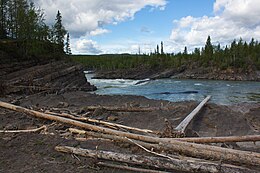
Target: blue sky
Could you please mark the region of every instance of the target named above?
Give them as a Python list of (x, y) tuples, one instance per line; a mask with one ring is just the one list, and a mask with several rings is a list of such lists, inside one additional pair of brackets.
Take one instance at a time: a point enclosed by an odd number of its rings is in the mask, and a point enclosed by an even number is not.
[[(173, 26), (173, 21), (178, 20), (185, 16), (189, 16), (198, 17), (206, 15), (211, 16), (213, 12), (213, 6), (214, 0), (171, 0), (166, 2), (167, 4), (164, 10), (154, 9), (148, 6), (139, 11), (135, 14), (134, 19), (123, 22), (116, 25), (109, 25), (104, 27), (112, 32), (104, 35), (99, 35), (91, 38), (97, 42), (102, 45), (108, 45), (112, 42), (114, 46), (123, 42), (129, 42), (130, 45), (134, 43), (139, 44), (141, 48), (143, 44), (151, 42), (151, 50), (153, 51), (156, 46), (156, 44), (160, 44), (161, 41), (166, 42), (171, 34)], [(137, 53), (138, 48), (130, 52), (131, 53)]]
[(220, 43), (224, 46), (232, 41), (241, 37), (246, 41), (250, 40), (253, 37), (259, 40), (260, 34), (260, 0), (72, 0), (34, 0), (45, 11), (47, 23), (51, 24), (58, 9), (62, 13), (64, 25), (71, 35), (71, 45), (73, 54), (94, 54), (117, 53), (137, 53), (140, 46), (142, 53), (148, 53), (154, 49), (163, 40), (165, 51), (170, 53), (182, 51), (186, 45), (191, 52), (196, 47), (200, 47), (204, 46), (207, 36), (210, 35), (213, 43)]

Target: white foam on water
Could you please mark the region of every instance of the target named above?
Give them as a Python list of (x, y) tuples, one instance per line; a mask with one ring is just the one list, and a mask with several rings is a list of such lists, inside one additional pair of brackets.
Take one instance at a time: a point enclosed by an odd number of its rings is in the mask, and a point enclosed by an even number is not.
[(193, 84), (196, 86), (202, 86), (204, 84), (198, 83)]

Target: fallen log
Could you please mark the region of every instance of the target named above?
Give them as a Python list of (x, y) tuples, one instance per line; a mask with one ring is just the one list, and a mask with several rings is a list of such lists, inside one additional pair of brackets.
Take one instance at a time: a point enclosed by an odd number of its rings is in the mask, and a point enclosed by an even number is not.
[(146, 169), (133, 167), (129, 166), (125, 166), (121, 165), (108, 163), (102, 162), (98, 162), (97, 165), (98, 165), (106, 167), (114, 168), (119, 169), (133, 171), (137, 172), (152, 173), (168, 173), (170, 172), (161, 171)]
[(131, 133), (123, 132), (107, 128), (97, 126), (66, 118), (60, 117), (31, 110), (25, 108), (0, 101), (0, 107), (2, 107), (19, 112), (25, 113), (36, 117), (50, 120), (57, 121), (76, 126), (86, 129), (120, 136), (152, 143), (159, 143), (161, 146), (166, 148), (171, 151), (180, 153), (185, 155), (199, 158), (210, 159), (237, 164), (239, 165), (244, 164), (255, 166), (260, 166), (260, 154), (258, 153), (243, 151), (236, 150), (225, 148), (217, 147), (185, 142), (174, 139), (161, 138), (142, 135), (135, 134)]
[(91, 111), (95, 111), (97, 109), (103, 109), (108, 111), (123, 112), (149, 112), (161, 110), (169, 110), (168, 108), (158, 107), (121, 107), (105, 106), (88, 106), (83, 108), (86, 110)]
[(195, 160), (182, 160), (171, 158), (173, 159), (167, 159), (158, 157), (154, 157), (142, 155), (125, 154), (106, 151), (92, 150), (84, 149), (80, 148), (76, 148), (65, 146), (57, 146), (56, 145), (55, 150), (66, 153), (74, 154), (85, 157), (90, 157), (95, 158), (115, 161), (138, 165), (142, 165), (159, 168), (162, 169), (175, 170), (191, 172), (199, 172), (203, 173), (204, 172), (217, 173), (221, 172), (226, 173), (238, 173), (236, 172), (245, 173), (255, 173), (258, 171), (251, 170), (243, 167), (230, 165), (226, 164), (219, 164), (207, 162), (198, 162)]
[(210, 100), (211, 96), (207, 96), (192, 112), (174, 129), (182, 133), (185, 133), (187, 127), (195, 116), (196, 116), (204, 105)]
[(37, 132), (48, 128), (44, 125), (45, 126), (42, 126), (38, 128), (34, 129), (22, 130), (0, 130), (0, 133), (30, 133)]
[(249, 135), (245, 136), (234, 136), (218, 137), (207, 137), (191, 138), (175, 138), (181, 141), (191, 142), (200, 143), (217, 143), (234, 142), (255, 142), (260, 141), (260, 135)]
[(160, 133), (158, 132), (147, 129), (143, 129), (132, 127), (127, 126), (119, 124), (108, 122), (100, 120), (93, 119), (84, 117), (77, 117), (70, 114), (64, 113), (61, 114), (48, 111), (46, 112), (44, 113), (46, 113), (54, 115), (56, 115), (64, 117), (70, 118), (75, 120), (84, 121), (100, 124), (104, 125), (104, 126), (120, 128), (124, 129), (138, 132), (147, 133), (155, 134), (156, 135)]
[[(106, 134), (102, 133), (97, 133), (97, 132), (81, 130), (73, 128), (69, 128), (69, 131), (72, 133), (78, 134), (82, 134), (88, 136), (90, 136), (96, 138), (107, 139), (115, 141), (123, 142), (133, 144), (128, 138), (119, 136)], [(137, 141), (135, 140), (133, 141), (147, 148), (152, 149), (163, 150), (159, 145), (155, 144), (148, 143), (140, 141)]]

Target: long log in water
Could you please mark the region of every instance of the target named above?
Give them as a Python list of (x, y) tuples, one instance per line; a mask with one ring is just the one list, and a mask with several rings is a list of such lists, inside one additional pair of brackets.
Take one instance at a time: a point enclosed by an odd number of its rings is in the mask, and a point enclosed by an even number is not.
[(36, 117), (60, 122), (76, 126), (86, 129), (100, 132), (129, 138), (152, 143), (159, 143), (162, 147), (166, 147), (172, 151), (175, 152), (181, 153), (185, 155), (199, 158), (216, 160), (224, 162), (232, 163), (240, 165), (243, 164), (255, 166), (260, 166), (260, 154), (258, 153), (243, 151), (236, 150), (218, 147), (214, 146), (210, 146), (199, 144), (185, 142), (174, 139), (169, 139), (154, 137), (147, 136), (124, 132), (119, 131), (93, 125), (70, 119), (47, 114), (31, 110), (25, 108), (0, 101), (0, 107), (2, 107), (19, 112), (25, 113)]

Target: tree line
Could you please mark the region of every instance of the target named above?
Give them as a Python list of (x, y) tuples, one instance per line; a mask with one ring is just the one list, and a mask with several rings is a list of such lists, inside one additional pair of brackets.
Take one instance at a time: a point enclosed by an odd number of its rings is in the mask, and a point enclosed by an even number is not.
[[(62, 17), (60, 11), (57, 12), (56, 18), (52, 27), (49, 27), (45, 22), (44, 13), (42, 9), (35, 7), (34, 3), (27, 0), (0, 0), (0, 39), (5, 41), (5, 43), (16, 43), (19, 50), (23, 55), (40, 54), (48, 51), (63, 53), (64, 51), (64, 39), (66, 34), (69, 36), (65, 28), (62, 23)], [(70, 49), (69, 40), (67, 40), (66, 47), (66, 53), (70, 54)]]
[(260, 43), (253, 38), (252, 38), (250, 42), (243, 41), (242, 38), (238, 40), (234, 40), (230, 45), (221, 46), (220, 44), (214, 45), (212, 43), (209, 35), (203, 48), (195, 48), (193, 52), (188, 52), (188, 48), (185, 46), (183, 51), (178, 53), (164, 53), (163, 42), (161, 42), (161, 48), (158, 44), (153, 53), (140, 55), (141, 54), (132, 55), (128, 54), (87, 56), (73, 56), (74, 60), (84, 64), (89, 68), (94, 69), (111, 70), (136, 68), (141, 66), (142, 67), (155, 69), (156, 68), (162, 69), (167, 68), (177, 68), (184, 67), (193, 69), (202, 67), (205, 68), (209, 68), (219, 70), (223, 70), (235, 68), (240, 69), (244, 71), (251, 71), (260, 70)]

